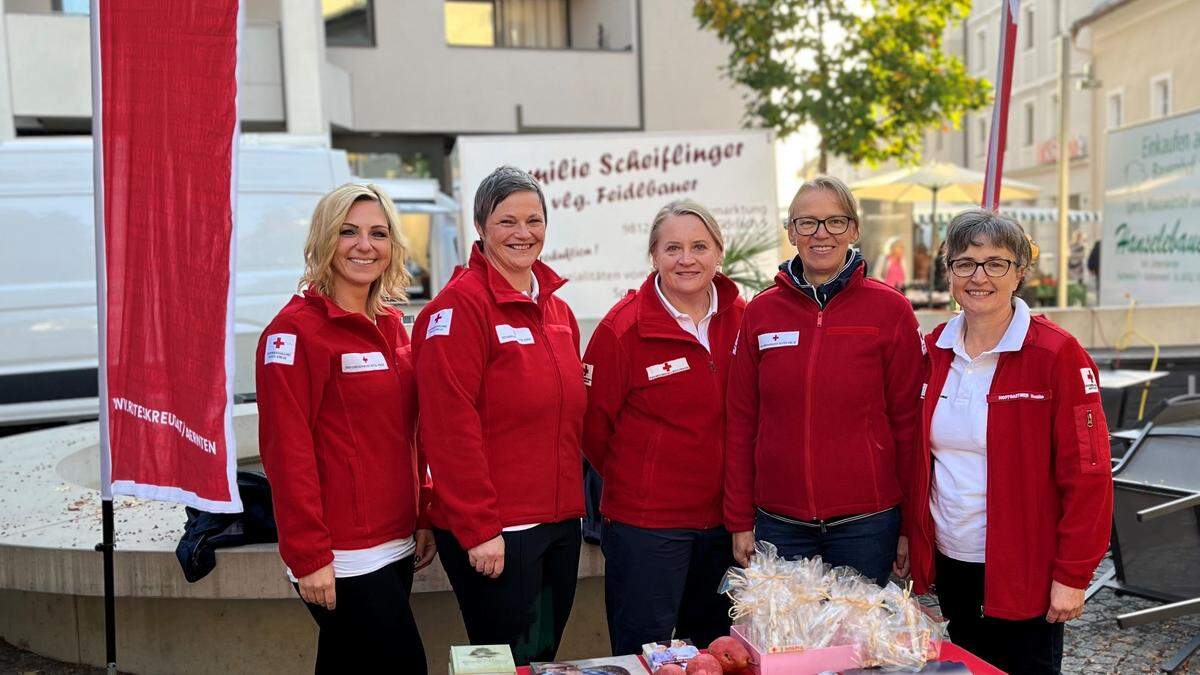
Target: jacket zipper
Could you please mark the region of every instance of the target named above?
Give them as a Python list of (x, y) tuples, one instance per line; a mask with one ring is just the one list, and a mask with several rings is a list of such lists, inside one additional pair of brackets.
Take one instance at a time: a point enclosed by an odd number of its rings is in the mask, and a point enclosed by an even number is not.
[(535, 303), (535, 309), (538, 314), (536, 324), (540, 340), (549, 354), (554, 364), (554, 370), (559, 392), (556, 420), (555, 435), (555, 471), (554, 480), (555, 488), (554, 511), (553, 517), (557, 521), (561, 513), (560, 507), (561, 475), (561, 463), (562, 409), (565, 392), (562, 378), (561, 365), (553, 347), (547, 338), (544, 329), (544, 314), (541, 307)]
[(1088, 439), (1091, 450), (1091, 465), (1094, 466), (1097, 464), (1097, 455), (1095, 433), (1093, 429), (1094, 427), (1094, 422), (1093, 411), (1090, 409), (1086, 409), (1086, 425), (1088, 429), (1089, 439)]

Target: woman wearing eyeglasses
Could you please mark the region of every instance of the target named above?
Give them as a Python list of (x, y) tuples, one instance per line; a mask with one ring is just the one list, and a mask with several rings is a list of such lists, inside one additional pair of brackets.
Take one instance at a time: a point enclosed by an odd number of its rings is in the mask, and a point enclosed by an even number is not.
[(925, 592), (933, 581), (952, 640), (1008, 673), (1059, 673), (1065, 622), (1081, 614), (1085, 590), (1109, 543), (1112, 491), (1108, 438), (1095, 364), (1074, 337), (1042, 316), (1034, 317), (1016, 293), (1032, 260), (1031, 245), (1018, 224), (993, 212), (976, 209), (958, 214), (949, 225), (946, 241), (950, 289), (962, 312), (926, 337), (930, 365), (925, 384), (916, 467), (905, 519), (911, 522), (911, 563), (916, 592)]
[(893, 570), (907, 574), (907, 522), (901, 522), (901, 506), (915, 445), (922, 357), (920, 332), (909, 302), (898, 291), (867, 275), (862, 255), (850, 247), (859, 237), (856, 200), (841, 180), (824, 176), (804, 182), (791, 203), (787, 231), (798, 255), (781, 265), (773, 287), (756, 296), (746, 308), (733, 359), (727, 397), (727, 441), (724, 510), (726, 528), (733, 533), (734, 557), (747, 565), (757, 539), (773, 543), (784, 557), (820, 555), (829, 564), (850, 566), (882, 585)]

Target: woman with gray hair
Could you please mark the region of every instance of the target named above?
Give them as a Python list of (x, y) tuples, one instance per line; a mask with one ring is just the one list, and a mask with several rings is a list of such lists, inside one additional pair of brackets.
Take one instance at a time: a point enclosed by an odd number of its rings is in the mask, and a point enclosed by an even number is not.
[(566, 282), (539, 260), (547, 228), (545, 201), (541, 188), (527, 172), (505, 165), (484, 179), (474, 195), (475, 227), (480, 239), (473, 247), (469, 261), (419, 315), (414, 327), (414, 355), (420, 402), (420, 445), (429, 461), (434, 487), (432, 514), (434, 532), (472, 644), (508, 643), (518, 664), (553, 660), (573, 603), (580, 550), (580, 518), (584, 513), (582, 478), (581, 431), (586, 399), (579, 350), (580, 336), (575, 317), (567, 304), (553, 294)]
[(1044, 317), (1034, 315), (1016, 294), (1032, 262), (1032, 246), (1017, 222), (991, 211), (976, 209), (961, 213), (950, 222), (945, 243), (950, 292), (963, 311), (925, 337), (929, 362), (922, 398), (921, 446), (911, 492), (910, 562), (917, 592), (925, 592), (934, 582), (952, 640), (1005, 671), (1016, 673), (1059, 673), (1065, 622), (1081, 615), (1085, 589), (1109, 544), (1112, 490), (1107, 430), (1094, 362), (1074, 337)]
[(701, 646), (730, 631), (729, 600), (715, 590), (733, 561), (730, 533), (721, 525), (725, 385), (731, 354), (745, 304), (734, 282), (718, 272), (724, 252), (724, 238), (712, 214), (698, 203), (684, 199), (662, 207), (651, 224), (648, 249), (654, 269), (639, 288), (618, 301), (594, 331), (584, 358), (589, 401), (584, 427), (584, 452), (604, 479), (602, 502), (606, 609), (613, 654), (639, 653), (642, 644), (682, 636)]

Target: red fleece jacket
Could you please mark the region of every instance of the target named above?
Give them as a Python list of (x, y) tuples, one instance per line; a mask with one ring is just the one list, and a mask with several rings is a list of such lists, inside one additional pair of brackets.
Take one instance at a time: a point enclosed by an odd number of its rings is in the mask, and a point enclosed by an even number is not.
[(746, 307), (731, 370), (727, 396), (727, 440), (724, 513), (726, 526), (732, 532), (752, 530), (756, 507), (796, 519), (809, 520), (875, 512), (900, 504), (908, 484), (916, 435), (922, 360), (920, 334), (910, 303), (903, 295), (875, 279), (865, 279), (861, 264), (845, 287), (822, 309), (781, 271), (774, 286), (755, 297)]
[[(983, 613), (997, 618), (1021, 620), (1046, 615), (1052, 579), (1073, 588), (1085, 588), (1108, 547), (1112, 518), (1112, 479), (1107, 427), (1101, 401), (1095, 364), (1074, 337), (1044, 317), (1033, 317), (1021, 350), (1001, 353), (988, 397), (987, 458), (986, 568)], [(909, 555), (916, 592), (925, 592), (934, 580), (935, 531), (929, 505), (932, 476), (932, 458), (929, 437), (932, 416), (954, 357), (953, 350), (935, 347), (945, 323), (925, 338), (929, 353), (929, 371), (924, 391), (914, 485), (906, 519), (913, 523)]]
[(344, 311), (324, 295), (310, 291), (291, 300), (262, 333), (257, 351), (256, 370), (260, 452), (271, 487), (281, 557), (298, 579), (333, 562), (332, 549), (357, 550), (411, 535), (418, 526), (418, 517), (428, 502), (428, 485), (418, 490), (418, 477), (428, 475), (414, 445), (417, 402), (409, 342), (398, 311), (390, 310), (378, 315), (375, 325), (363, 315)]
[(725, 387), (732, 348), (745, 306), (734, 283), (722, 275), (716, 275), (718, 310), (707, 326), (710, 350), (681, 328), (663, 305), (655, 287), (655, 274), (651, 274), (638, 291), (632, 292), (617, 303), (595, 330), (584, 358), (585, 373), (589, 373), (588, 408), (584, 426), (584, 452), (605, 480), (600, 511), (611, 519), (643, 528), (713, 528), (722, 523)]
[(553, 293), (566, 282), (540, 261), (532, 267), (540, 288), (537, 302), (512, 287), (488, 262), (476, 245), (467, 268), (459, 268), (446, 288), (421, 312), (414, 326), (414, 351), (421, 407), (420, 442), (429, 460), (434, 482), (433, 522), (452, 532), (465, 550), (496, 537), (505, 526), (559, 521), (584, 515), (582, 479), (581, 434), (586, 398), (579, 352), (579, 330), (571, 309)]

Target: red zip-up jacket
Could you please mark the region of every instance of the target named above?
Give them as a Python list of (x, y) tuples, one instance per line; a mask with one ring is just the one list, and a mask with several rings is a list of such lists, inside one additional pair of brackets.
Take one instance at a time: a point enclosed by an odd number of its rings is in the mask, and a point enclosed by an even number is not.
[(651, 274), (639, 289), (619, 301), (596, 328), (584, 357), (585, 374), (590, 375), (587, 412), (584, 423), (584, 452), (605, 480), (600, 510), (608, 518), (643, 528), (711, 528), (722, 524), (725, 389), (731, 352), (745, 306), (734, 283), (722, 275), (715, 275), (718, 308), (707, 327), (711, 352), (683, 330), (663, 305), (655, 286), (656, 274)]
[[(986, 568), (982, 613), (1000, 619), (1023, 620), (1046, 615), (1052, 579), (1073, 588), (1086, 588), (1107, 549), (1111, 530), (1113, 493), (1108, 435), (1094, 362), (1072, 335), (1042, 316), (1034, 316), (1020, 351), (1000, 353), (988, 399), (987, 450)], [(916, 591), (923, 594), (934, 581), (935, 528), (930, 506), (932, 459), (929, 437), (933, 414), (953, 360), (953, 350), (935, 347), (945, 323), (927, 337), (929, 367), (924, 392), (914, 486), (907, 519), (914, 523), (910, 541), (910, 562)]]
[(452, 532), (465, 550), (498, 536), (504, 526), (554, 522), (583, 516), (581, 434), (586, 398), (579, 352), (580, 334), (572, 311), (554, 292), (566, 282), (540, 261), (532, 267), (540, 285), (537, 303), (512, 287), (474, 246), (468, 267), (457, 269), (450, 282), (419, 315), (414, 327), (414, 350), (420, 400), (420, 440), (434, 478), (433, 523)]
[(805, 521), (881, 511), (902, 502), (915, 446), (922, 364), (920, 332), (908, 299), (878, 280), (864, 278), (864, 265), (859, 265), (846, 286), (822, 309), (781, 271), (774, 286), (752, 299), (747, 306), (735, 350), (727, 393), (727, 439), (724, 512), (726, 527), (732, 532), (753, 530), (755, 508)]
[(292, 299), (264, 330), (257, 349), (256, 372), (260, 454), (271, 486), (281, 557), (297, 579), (332, 563), (332, 549), (355, 550), (410, 536), (423, 522), (429, 486), (419, 487), (418, 477), (428, 474), (414, 446), (417, 402), (409, 342), (398, 311), (388, 310), (378, 315), (374, 324), (361, 314), (344, 311), (323, 294), (309, 291)]

